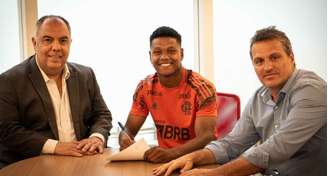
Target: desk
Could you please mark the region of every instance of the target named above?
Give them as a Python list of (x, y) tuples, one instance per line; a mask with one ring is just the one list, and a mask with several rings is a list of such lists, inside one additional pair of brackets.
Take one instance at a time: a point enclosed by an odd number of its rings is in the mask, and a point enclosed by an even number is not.
[(91, 156), (75, 157), (67, 156), (47, 155), (43, 155), (31, 158), (17, 162), (7, 166), (0, 170), (0, 176), (76, 176), (74, 175), (83, 176), (152, 176), (152, 169), (162, 164), (153, 164), (148, 162), (140, 161), (112, 162), (108, 162), (107, 159), (111, 154), (113, 152), (109, 149), (106, 149), (104, 153)]
[(75, 175), (84, 176), (134, 176), (132, 175), (141, 176), (152, 176), (152, 169), (160, 165), (161, 164), (154, 164), (142, 161), (113, 162), (108, 162), (107, 159), (111, 154), (111, 150), (106, 149), (104, 153), (91, 156), (76, 157), (66, 156), (47, 155), (43, 155), (31, 158), (17, 162), (7, 166), (0, 170), (0, 176), (67, 176), (71, 176)]

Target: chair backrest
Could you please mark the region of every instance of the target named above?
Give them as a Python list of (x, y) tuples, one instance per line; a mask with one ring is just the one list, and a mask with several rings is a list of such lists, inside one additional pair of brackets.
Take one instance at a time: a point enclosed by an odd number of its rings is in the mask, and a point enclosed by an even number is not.
[(217, 92), (218, 115), (218, 118), (216, 124), (215, 136), (218, 138), (221, 138), (228, 134), (232, 129), (240, 117), (240, 100), (238, 96), (234, 94)]

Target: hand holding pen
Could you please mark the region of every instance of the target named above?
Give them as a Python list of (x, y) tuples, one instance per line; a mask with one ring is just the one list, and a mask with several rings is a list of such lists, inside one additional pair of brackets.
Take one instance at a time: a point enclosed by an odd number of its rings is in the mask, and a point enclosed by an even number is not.
[(120, 127), (122, 131), (120, 132), (119, 136), (119, 140), (120, 150), (122, 150), (133, 144), (135, 141), (133, 139), (128, 133), (124, 126), (119, 122), (118, 123), (118, 124)]

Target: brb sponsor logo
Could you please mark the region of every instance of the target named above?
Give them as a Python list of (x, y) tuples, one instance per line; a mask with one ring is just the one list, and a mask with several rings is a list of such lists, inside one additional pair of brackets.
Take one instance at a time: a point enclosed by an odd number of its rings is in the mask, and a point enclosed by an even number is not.
[(164, 125), (156, 124), (157, 132), (160, 134), (161, 138), (167, 139), (180, 140), (189, 140), (191, 139), (190, 130), (187, 128), (182, 128), (169, 125)]

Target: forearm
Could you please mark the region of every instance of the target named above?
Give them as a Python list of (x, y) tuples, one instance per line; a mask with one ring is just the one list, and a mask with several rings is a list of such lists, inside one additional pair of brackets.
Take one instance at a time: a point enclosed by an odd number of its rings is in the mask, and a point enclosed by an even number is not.
[[(154, 147), (150, 149), (145, 152), (145, 160), (152, 162), (158, 163), (159, 162), (167, 162), (175, 159), (181, 156), (187, 160), (193, 160), (188, 157), (185, 157), (185, 155), (197, 150), (198, 149), (203, 148), (203, 146), (208, 142), (203, 142), (206, 140), (203, 140), (205, 137), (201, 136), (196, 139), (190, 141), (183, 145), (177, 147), (166, 149), (159, 147)], [(215, 161), (214, 156), (210, 151), (209, 151), (213, 156), (213, 161)], [(196, 156), (195, 159), (199, 159)], [(210, 138), (211, 137), (206, 137), (208, 138)]]
[[(112, 127), (112, 117), (111, 113), (108, 109), (105, 103), (99, 93), (97, 97), (99, 97), (93, 100), (93, 109), (91, 113), (90, 120), (87, 121), (88, 124), (86, 125), (91, 126), (91, 129), (88, 135), (95, 134), (93, 133), (98, 133), (102, 135), (104, 138), (104, 143), (106, 143), (108, 138), (109, 133)], [(83, 138), (86, 138), (90, 136), (88, 136), (83, 136)]]
[(215, 139), (215, 137), (213, 133), (209, 132), (204, 132), (204, 133), (198, 136), (182, 145), (175, 148), (171, 148), (176, 152), (176, 157), (180, 157), (181, 156), (192, 152), (196, 150), (201, 149), (211, 141)]
[(130, 114), (125, 125), (125, 130), (128, 134), (130, 137), (134, 138), (137, 134), (139, 130), (143, 124), (146, 119), (146, 117), (139, 116), (135, 116)]
[(218, 175), (228, 176), (245, 176), (263, 171), (263, 169), (255, 165), (250, 162), (245, 158), (241, 156), (241, 157), (238, 158), (221, 166), (212, 170)]
[(88, 136), (84, 136), (84, 138), (86, 138), (93, 134), (95, 133), (99, 133), (100, 134), (104, 137), (105, 141), (107, 140), (109, 133), (112, 127), (112, 121), (110, 113), (109, 115), (99, 115), (91, 125), (90, 123), (91, 129), (88, 135), (90, 135)]
[(195, 125), (195, 129), (196, 137), (190, 140), (184, 144), (179, 146), (175, 148), (175, 150), (177, 153), (178, 157), (185, 154), (190, 153), (194, 151), (202, 148), (206, 145), (211, 141), (215, 139), (214, 132), (215, 125), (216, 121), (216, 118), (212, 117), (196, 117)]
[(201, 166), (199, 165), (214, 164), (215, 162), (215, 158), (213, 154), (210, 150), (206, 149), (200, 149), (202, 150), (198, 150), (187, 155), (184, 156), (189, 156), (192, 161), (193, 161), (194, 165), (196, 165)]
[[(110, 111), (107, 107), (102, 97), (99, 89), (97, 83), (94, 83), (96, 88), (95, 89), (95, 90), (92, 101), (92, 109), (89, 116), (90, 120), (88, 120), (88, 125), (92, 126), (90, 133), (90, 134), (93, 133), (97, 132), (103, 134), (104, 136), (108, 136), (106, 134), (109, 132), (112, 127), (111, 121), (112, 123), (112, 115)], [(89, 105), (85, 105), (85, 109), (90, 108)]]
[(3, 145), (9, 148), (15, 149), (15, 151), (22, 154), (26, 156), (35, 156), (40, 154), (42, 150), (42, 148), (47, 139), (48, 138), (44, 136), (37, 132), (30, 130), (27, 129), (13, 122), (3, 123), (0, 120), (0, 141), (6, 141), (2, 143)]

